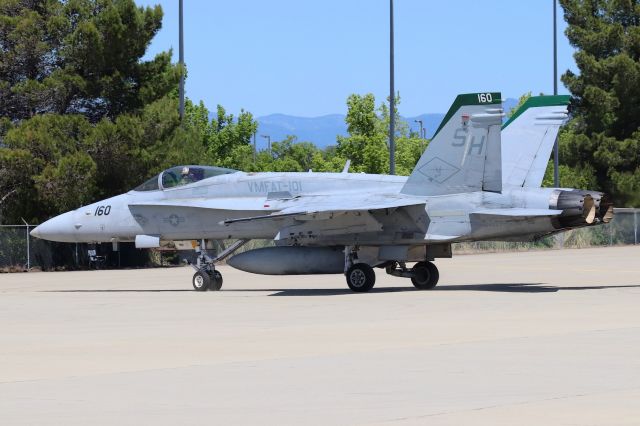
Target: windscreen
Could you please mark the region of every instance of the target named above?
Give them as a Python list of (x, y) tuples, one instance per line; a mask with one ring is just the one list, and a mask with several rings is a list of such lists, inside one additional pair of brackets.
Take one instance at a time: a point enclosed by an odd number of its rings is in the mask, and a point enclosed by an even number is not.
[(158, 175), (155, 175), (155, 176), (151, 178), (145, 182), (134, 189), (134, 191), (151, 191), (158, 190), (160, 189), (158, 183)]
[(236, 170), (218, 167), (206, 166), (177, 166), (163, 172), (161, 177), (162, 189), (172, 188), (190, 184), (205, 179), (225, 174), (229, 174), (237, 172)]

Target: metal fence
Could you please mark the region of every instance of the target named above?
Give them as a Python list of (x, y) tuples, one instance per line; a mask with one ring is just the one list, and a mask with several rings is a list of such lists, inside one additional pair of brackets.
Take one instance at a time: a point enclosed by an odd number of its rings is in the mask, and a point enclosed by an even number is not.
[[(136, 249), (133, 243), (122, 243), (118, 245), (118, 251), (113, 250), (112, 244), (63, 243), (47, 241), (33, 237), (29, 233), (36, 225), (28, 225), (0, 225), (0, 272), (11, 272), (26, 271), (35, 269), (46, 270), (63, 269), (67, 270), (84, 269), (91, 267), (108, 267), (112, 268), (125, 267), (138, 267), (156, 264), (167, 264), (166, 256), (161, 253), (153, 259), (147, 250)], [(95, 250), (95, 254), (102, 259), (101, 262), (90, 262), (89, 250)]]
[(83, 267), (88, 264), (87, 244), (55, 243), (32, 237), (29, 233), (36, 226), (29, 224), (23, 225), (0, 225), (0, 272), (30, 270), (34, 268), (43, 269), (49, 269), (60, 267), (75, 269)]
[(31, 239), (28, 233), (31, 228), (27, 225), (2, 225), (0, 228), (0, 267), (12, 267), (26, 269), (31, 268)]
[[(69, 269), (81, 269), (89, 267), (88, 244), (62, 243), (55, 243), (31, 237), (29, 233), (36, 225), (25, 224), (21, 225), (0, 225), (0, 272), (29, 270), (33, 268), (44, 269), (64, 268)], [(613, 219), (609, 224), (591, 227), (580, 228), (530, 243), (483, 242), (454, 244), (454, 252), (465, 253), (488, 251), (501, 251), (555, 248), (582, 248), (596, 246), (604, 246), (638, 244), (640, 237), (639, 233), (640, 209), (628, 208), (617, 208)], [(142, 266), (146, 262), (163, 263), (162, 253), (149, 257), (146, 252), (134, 248), (132, 244), (122, 244), (118, 252), (111, 252), (111, 244), (103, 244), (95, 247), (99, 254), (107, 255), (109, 260), (108, 264), (113, 267), (124, 266)]]

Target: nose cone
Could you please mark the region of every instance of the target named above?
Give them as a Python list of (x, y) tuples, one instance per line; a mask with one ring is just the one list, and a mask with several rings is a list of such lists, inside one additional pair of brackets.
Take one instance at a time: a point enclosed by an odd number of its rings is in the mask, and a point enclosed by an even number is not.
[(40, 232), (40, 228), (39, 226), (35, 226), (37, 227), (30, 231), (30, 235), (33, 237), (40, 238), (42, 238)]
[(33, 236), (42, 239), (61, 242), (76, 242), (75, 234), (75, 230), (72, 219), (72, 212), (68, 212), (53, 218), (45, 222), (33, 229), (30, 233)]

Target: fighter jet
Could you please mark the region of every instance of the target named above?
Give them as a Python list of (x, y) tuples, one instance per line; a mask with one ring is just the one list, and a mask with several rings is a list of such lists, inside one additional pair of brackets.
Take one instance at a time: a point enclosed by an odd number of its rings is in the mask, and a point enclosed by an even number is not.
[[(273, 239), (274, 246), (246, 251), (229, 258), (227, 263), (233, 267), (256, 274), (344, 274), (349, 288), (356, 292), (367, 292), (375, 286), (375, 268), (380, 268), (393, 276), (409, 278), (418, 290), (434, 289), (440, 278), (434, 260), (452, 256), (451, 243), (468, 241), (529, 241), (565, 230), (608, 222), (612, 217), (613, 207), (607, 196), (601, 192), (566, 188), (539, 188), (558, 129), (567, 116), (567, 97), (535, 97), (523, 105), (501, 131), (504, 116), (498, 91), (458, 95), (409, 177), (349, 173), (347, 164), (342, 173), (251, 173), (216, 167), (191, 165), (174, 167), (164, 171), (129, 192), (63, 214), (47, 221), (33, 230), (31, 235), (50, 240), (68, 242), (134, 242), (138, 248), (158, 247), (164, 241), (195, 240), (198, 255), (192, 282), (195, 291), (221, 290), (223, 278), (215, 266), (251, 239)], [(236, 238), (236, 243), (216, 253), (209, 253), (210, 241)], [(501, 134), (508, 137), (503, 148)]]

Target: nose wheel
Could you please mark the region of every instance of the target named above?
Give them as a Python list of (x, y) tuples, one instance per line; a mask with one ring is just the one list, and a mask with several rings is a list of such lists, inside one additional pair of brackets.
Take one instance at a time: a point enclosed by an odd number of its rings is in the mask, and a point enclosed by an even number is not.
[(212, 285), (210, 286), (210, 290), (214, 290), (217, 291), (221, 290), (223, 284), (223, 280), (222, 275), (218, 270), (214, 270), (212, 276)]
[(203, 271), (197, 271), (193, 276), (192, 282), (193, 286), (196, 291), (207, 291), (211, 283), (211, 279), (209, 275)]
[(196, 291), (208, 291), (206, 290), (219, 291), (222, 287), (223, 281), (222, 274), (216, 270), (210, 271), (202, 270), (198, 270), (193, 276), (192, 282), (193, 286)]

